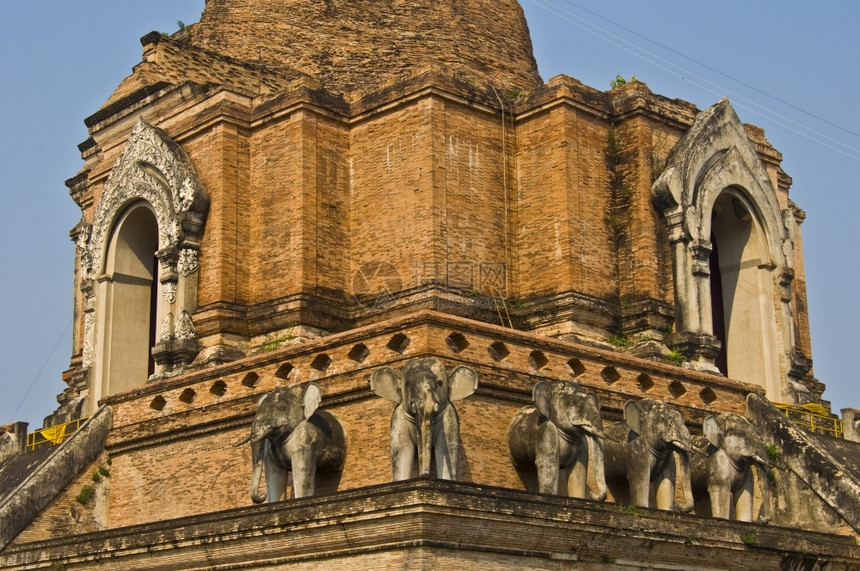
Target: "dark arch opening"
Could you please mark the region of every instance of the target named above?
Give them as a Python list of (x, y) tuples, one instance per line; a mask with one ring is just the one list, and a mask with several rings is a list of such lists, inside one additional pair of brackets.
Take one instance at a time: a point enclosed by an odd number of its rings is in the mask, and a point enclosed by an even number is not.
[(103, 333), (101, 346), (103, 369), (103, 395), (118, 393), (144, 384), (156, 369), (151, 350), (156, 342), (158, 298), (159, 293), (157, 252), (158, 246), (158, 224), (152, 209), (147, 203), (140, 202), (132, 205), (118, 218), (111, 235), (106, 261), (106, 271), (103, 277), (104, 299)]

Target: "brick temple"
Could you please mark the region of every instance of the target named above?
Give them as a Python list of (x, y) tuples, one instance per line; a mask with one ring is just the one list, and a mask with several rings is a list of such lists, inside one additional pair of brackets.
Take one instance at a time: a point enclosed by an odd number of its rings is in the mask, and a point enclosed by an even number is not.
[[(832, 434), (802, 429), (782, 411), (807, 405), (835, 422), (812, 368), (801, 228), (805, 214), (790, 198), (791, 180), (761, 128), (741, 123), (726, 98), (707, 109), (653, 93), (638, 80), (602, 92), (567, 76), (539, 77), (523, 10), (515, 0), (413, 1), (207, 0), (199, 21), (170, 36), (154, 32), (142, 37), (142, 59), (99, 110), (85, 120), (90, 137), (78, 146), (85, 164), (66, 184), (82, 215), (71, 234), (76, 246), (73, 349), (60, 405), (45, 426), (89, 419), (63, 443), (8, 456), (0, 467), (0, 565), (8, 569), (503, 568), (853, 569), (860, 564), (860, 451), (853, 413)], [(509, 424), (540, 382), (574, 381), (598, 399), (605, 426), (624, 421), (626, 403), (652, 398), (677, 408), (695, 438), (708, 417), (732, 412), (750, 419), (770, 452), (770, 498), (755, 493), (755, 513), (771, 502), (769, 523), (712, 518), (706, 491), (694, 488), (696, 507), (690, 513), (631, 507), (623, 482), (613, 482), (606, 502), (536, 493), (534, 471), (513, 465), (507, 439)], [(343, 467), (317, 473), (314, 496), (276, 502), (255, 506), (248, 493), (253, 461), (247, 439), (259, 400), (275, 387), (318, 385), (323, 409), (338, 418), (347, 436)], [(370, 378), (380, 368), (399, 370), (416, 357), (477, 372), (475, 392), (453, 403), (460, 423), (456, 481), (418, 475), (393, 483), (389, 445), (393, 404), (373, 392)]]

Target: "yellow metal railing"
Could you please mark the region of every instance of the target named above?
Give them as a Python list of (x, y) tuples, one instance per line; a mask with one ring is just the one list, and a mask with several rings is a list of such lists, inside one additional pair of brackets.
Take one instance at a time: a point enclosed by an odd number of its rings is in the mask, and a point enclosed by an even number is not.
[(37, 430), (27, 435), (27, 447), (32, 450), (37, 446), (41, 444), (50, 443), (57, 445), (62, 443), (66, 437), (77, 431), (88, 418), (80, 418), (69, 422), (54, 426)]
[(784, 412), (787, 417), (800, 427), (805, 428), (813, 432), (819, 431), (831, 434), (837, 438), (842, 438), (844, 431), (843, 420), (829, 415), (827, 409), (821, 405), (816, 403), (809, 403), (801, 405), (774, 403), (775, 407)]

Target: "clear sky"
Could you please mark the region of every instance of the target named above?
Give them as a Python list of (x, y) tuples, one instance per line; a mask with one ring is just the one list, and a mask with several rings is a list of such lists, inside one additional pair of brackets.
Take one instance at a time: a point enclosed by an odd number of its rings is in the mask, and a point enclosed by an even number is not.
[[(676, 0), (522, 0), (543, 80), (562, 73), (603, 90), (616, 75), (636, 76), (657, 93), (694, 102), (702, 110), (728, 94), (742, 120), (765, 128), (768, 139), (784, 154), (783, 169), (795, 180), (790, 196), (809, 215), (802, 227), (808, 285), (815, 375), (828, 386), (825, 394), (835, 409), (860, 406), (860, 385), (853, 361), (860, 318), (860, 306), (853, 296), (860, 287), (860, 251), (851, 240), (860, 225), (860, 115), (857, 108), (860, 79), (860, 4), (853, 0), (830, 0), (825, 3), (761, 0), (725, 0), (719, 3)], [(189, 24), (198, 21), (205, 0), (149, 0), (143, 3), (112, 0), (3, 0), (4, 30), (0, 37), (0, 222), (10, 242), (0, 250), (0, 396), (0, 424), (23, 419), (34, 429), (56, 408), (55, 396), (66, 387), (60, 378), (70, 359), (74, 249), (67, 233), (81, 217), (63, 182), (77, 173), (83, 164), (76, 146), (88, 137), (83, 119), (96, 111), (141, 57), (139, 38), (152, 30), (174, 32), (179, 20)]]

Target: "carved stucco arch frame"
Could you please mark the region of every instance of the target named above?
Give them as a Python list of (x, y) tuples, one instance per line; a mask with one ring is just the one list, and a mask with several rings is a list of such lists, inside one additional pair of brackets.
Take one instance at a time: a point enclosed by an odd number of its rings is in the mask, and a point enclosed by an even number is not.
[[(210, 200), (185, 151), (161, 130), (141, 119), (137, 121), (107, 180), (91, 226), (84, 223), (77, 242), (84, 306), (83, 368), (92, 369), (99, 342), (97, 307), (98, 282), (103, 279), (111, 235), (118, 219), (137, 202), (147, 202), (155, 216), (158, 227), (158, 278), (161, 284), (161, 296), (158, 302), (159, 341), (153, 352), (157, 365), (156, 375), (162, 376), (190, 363), (198, 351), (192, 316), (196, 308), (199, 250)], [(100, 379), (91, 379), (88, 384), (98, 397)]]
[[(665, 217), (672, 255), (673, 278), (675, 286), (675, 332), (668, 342), (696, 358), (702, 369), (713, 370), (713, 359), (720, 345), (713, 335), (710, 284), (711, 223), (714, 204), (723, 193), (728, 192), (741, 199), (752, 215), (753, 223), (764, 238), (765, 255), (761, 265), (770, 271), (773, 281), (776, 330), (781, 379), (790, 371), (794, 336), (790, 286), (794, 275), (793, 256), (796, 222), (791, 210), (780, 208), (776, 191), (766, 173), (753, 144), (728, 100), (724, 99), (699, 115), (694, 124), (673, 149), (666, 168), (652, 187), (652, 200)], [(768, 384), (773, 385), (775, 379), (769, 379)]]

